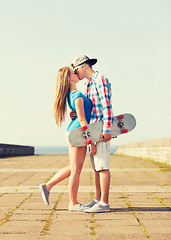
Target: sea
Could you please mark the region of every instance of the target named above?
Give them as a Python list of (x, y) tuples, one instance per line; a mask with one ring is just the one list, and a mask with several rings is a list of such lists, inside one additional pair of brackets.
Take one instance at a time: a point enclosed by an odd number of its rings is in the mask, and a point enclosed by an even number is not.
[[(40, 155), (53, 154), (51, 155), (55, 154), (59, 154), (63, 155), (64, 154), (68, 154), (68, 146), (35, 146), (35, 155)], [(111, 146), (111, 152), (113, 155), (116, 151), (116, 146), (112, 145)], [(88, 154), (88, 151), (87, 152)]]

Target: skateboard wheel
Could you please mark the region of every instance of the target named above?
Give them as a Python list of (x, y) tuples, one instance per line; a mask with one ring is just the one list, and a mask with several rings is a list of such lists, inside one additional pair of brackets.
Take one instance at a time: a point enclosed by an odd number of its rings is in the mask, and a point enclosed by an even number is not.
[(86, 130), (87, 128), (87, 126), (83, 126), (82, 129), (82, 130)]
[(119, 119), (123, 119), (124, 117), (124, 115), (119, 115)]
[(124, 129), (123, 132), (123, 133), (127, 133), (128, 131), (128, 129)]
[(92, 142), (92, 140), (88, 140), (87, 143), (87, 144), (91, 144)]

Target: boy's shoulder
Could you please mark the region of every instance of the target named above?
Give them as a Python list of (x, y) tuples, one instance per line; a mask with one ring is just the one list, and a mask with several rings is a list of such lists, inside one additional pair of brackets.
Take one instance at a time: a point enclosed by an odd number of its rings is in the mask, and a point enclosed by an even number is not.
[(98, 84), (103, 83), (111, 85), (110, 84), (110, 83), (107, 77), (106, 77), (102, 74), (99, 72), (98, 71), (95, 79), (94, 79), (96, 84), (100, 83)]

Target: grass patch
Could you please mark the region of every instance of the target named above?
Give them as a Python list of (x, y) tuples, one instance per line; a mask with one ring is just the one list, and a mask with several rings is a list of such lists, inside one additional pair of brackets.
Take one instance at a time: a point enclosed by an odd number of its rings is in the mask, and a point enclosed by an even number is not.
[(0, 225), (0, 226), (8, 221), (10, 217), (11, 217), (14, 211), (18, 209), (21, 205), (33, 195), (33, 193), (32, 193), (27, 197), (19, 204), (12, 210), (7, 213), (5, 217), (1, 220)]
[(170, 207), (162, 200), (165, 198), (161, 198), (156, 195), (153, 193), (151, 193), (151, 196), (154, 198), (161, 204), (165, 207), (168, 208), (169, 211), (171, 211), (171, 207)]
[(139, 157), (126, 155), (119, 154), (121, 155), (117, 155), (120, 156), (127, 157), (131, 159), (131, 160), (135, 159), (140, 160), (146, 162), (150, 162), (156, 165), (161, 168), (161, 171), (171, 171), (171, 164), (169, 164), (165, 162), (160, 162), (154, 159), (148, 158)]
[(165, 163), (157, 161), (153, 159), (147, 158), (141, 158), (135, 157), (135, 158), (140, 160), (143, 161), (150, 162), (160, 167), (162, 171), (171, 171), (171, 165), (165, 162)]
[(127, 198), (122, 192), (121, 194), (124, 198), (124, 200), (123, 200), (128, 207), (128, 208), (132, 213), (141, 227), (147, 238), (147, 239), (152, 240), (149, 235), (149, 234), (146, 229), (145, 227), (139, 218), (131, 205), (131, 204)]
[[(90, 234), (92, 236), (91, 240), (96, 240), (96, 233), (95, 229), (97, 225), (96, 226), (95, 215), (94, 213), (91, 213), (91, 219), (89, 220), (90, 224), (89, 228), (90, 228), (91, 231)], [(93, 179), (92, 172), (90, 172), (90, 186), (94, 185), (93, 184)], [(94, 198), (94, 193), (92, 192), (90, 192), (90, 200), (92, 201)]]
[(64, 193), (61, 193), (58, 198), (54, 205), (54, 206), (48, 218), (44, 219), (43, 222), (44, 220), (44, 225), (42, 231), (41, 231), (39, 239), (41, 239), (42, 235), (43, 236), (49, 231), (51, 223), (52, 223), (52, 218), (56, 210), (57, 205), (59, 202), (63, 194)]

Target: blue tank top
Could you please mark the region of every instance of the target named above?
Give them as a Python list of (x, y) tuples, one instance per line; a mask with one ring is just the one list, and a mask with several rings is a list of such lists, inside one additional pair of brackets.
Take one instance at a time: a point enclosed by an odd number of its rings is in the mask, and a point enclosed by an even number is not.
[[(68, 104), (71, 109), (75, 112), (76, 112), (75, 101), (77, 98), (82, 97), (84, 101), (84, 105), (85, 117), (88, 124), (90, 122), (91, 112), (93, 104), (91, 100), (86, 97), (79, 91), (72, 91), (69, 93), (68, 100)], [(68, 132), (70, 132), (74, 129), (80, 127), (80, 124), (77, 116), (75, 119), (71, 121), (67, 129)]]

